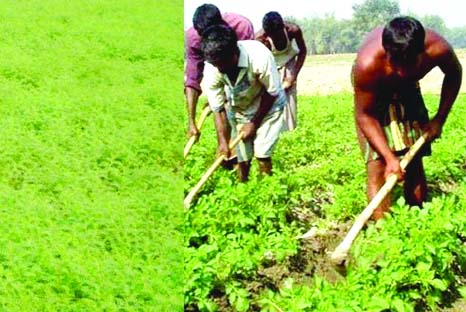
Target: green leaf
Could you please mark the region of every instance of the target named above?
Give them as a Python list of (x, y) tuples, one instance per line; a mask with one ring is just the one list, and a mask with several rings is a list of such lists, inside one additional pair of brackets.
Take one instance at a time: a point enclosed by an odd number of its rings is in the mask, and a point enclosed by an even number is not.
[(427, 272), (429, 272), (431, 265), (427, 263), (423, 262), (419, 262), (416, 266), (416, 270), (418, 271), (420, 275), (422, 275)]
[(405, 206), (406, 202), (405, 198), (402, 196), (398, 198), (396, 202), (399, 207), (401, 207)]
[(234, 305), (236, 310), (239, 312), (247, 311), (249, 308), (249, 301), (247, 298), (240, 296), (237, 301), (236, 301)]
[(460, 294), (462, 298), (466, 298), (466, 286), (461, 286), (463, 287), (460, 287), (457, 289)]
[(390, 308), (390, 304), (389, 303), (386, 299), (376, 296), (374, 296), (370, 301), (368, 305), (368, 306), (371, 310), (382, 311)]
[(417, 291), (411, 290), (413, 291), (409, 291), (409, 297), (412, 299), (418, 299), (422, 298), (421, 293), (420, 295)]
[(434, 279), (428, 283), (433, 286), (433, 287), (439, 290), (443, 291), (447, 289), (447, 283), (444, 281), (440, 279)]
[(206, 300), (201, 300), (199, 303), (199, 309), (203, 311), (213, 312), (218, 311), (218, 307), (215, 303), (215, 302), (205, 299)]
[(393, 308), (398, 312), (403, 312), (408, 311), (410, 310), (406, 309), (406, 305), (405, 305), (404, 301), (398, 298), (395, 298), (392, 303)]

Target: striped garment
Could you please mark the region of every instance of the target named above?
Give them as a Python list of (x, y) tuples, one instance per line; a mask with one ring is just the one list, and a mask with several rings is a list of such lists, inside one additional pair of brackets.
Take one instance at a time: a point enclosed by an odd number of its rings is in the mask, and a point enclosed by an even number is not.
[[(382, 126), (389, 146), (394, 151), (396, 155), (403, 155), (416, 140), (422, 136), (422, 126), (429, 122), (428, 113), (423, 100), (418, 83), (414, 85), (404, 88), (396, 92), (386, 93), (378, 98), (377, 103), (377, 118)], [(366, 162), (381, 158), (378, 154), (363, 136), (359, 134), (361, 148)], [(426, 144), (420, 151), (420, 155), (427, 156), (431, 154), (431, 149), (430, 144)]]

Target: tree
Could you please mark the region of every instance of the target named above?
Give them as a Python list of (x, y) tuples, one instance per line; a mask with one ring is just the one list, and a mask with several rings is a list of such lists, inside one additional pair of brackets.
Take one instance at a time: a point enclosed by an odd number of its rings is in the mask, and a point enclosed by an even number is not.
[[(353, 5), (353, 18), (349, 20), (339, 20), (335, 18), (334, 14), (327, 14), (323, 17), (314, 16), (309, 18), (299, 19), (292, 17), (287, 17), (284, 19), (294, 22), (300, 26), (307, 46), (308, 54), (355, 53), (358, 48), (366, 33), (374, 28), (378, 26), (383, 26), (393, 18), (401, 15), (399, 6), (397, 0), (366, 0), (365, 2)], [(437, 15), (427, 15), (421, 17), (412, 12), (405, 14), (420, 20), (425, 28), (429, 28), (435, 30), (446, 38), (454, 48), (466, 48), (466, 27), (459, 27), (451, 29), (447, 28), (442, 18)]]
[(464, 27), (456, 27), (449, 30), (447, 35), (446, 36), (447, 39), (451, 45), (455, 48), (466, 48), (466, 26), (462, 26)]
[(326, 14), (324, 18), (319, 17), (315, 17), (300, 19), (286, 17), (285, 20), (296, 23), (301, 27), (305, 41), (307, 46), (308, 54), (325, 54), (342, 53), (355, 52), (357, 48), (357, 40), (350, 20), (339, 20), (335, 18), (334, 14)]
[(394, 0), (366, 0), (364, 3), (353, 5), (353, 26), (355, 30), (355, 35), (359, 38), (359, 42), (361, 42), (366, 33), (378, 26), (384, 26), (389, 21), (395, 17), (400, 15), (400, 10), (398, 1)]
[(445, 23), (441, 17), (437, 15), (426, 15), (420, 18), (419, 19), (419, 20), (425, 28), (429, 28), (432, 29), (442, 35), (446, 35), (447, 31), (447, 27), (446, 27)]

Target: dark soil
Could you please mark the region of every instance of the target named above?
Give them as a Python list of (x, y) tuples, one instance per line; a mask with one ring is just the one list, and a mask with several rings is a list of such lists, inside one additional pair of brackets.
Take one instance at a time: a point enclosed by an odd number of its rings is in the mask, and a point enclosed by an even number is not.
[[(282, 263), (275, 263), (274, 261), (264, 262), (259, 269), (254, 279), (248, 281), (244, 281), (244, 286), (252, 295), (252, 302), (265, 290), (270, 289), (277, 292), (283, 285), (284, 281), (288, 278), (292, 278), (295, 284), (310, 284), (316, 275), (324, 278), (332, 283), (337, 283), (343, 281), (345, 268), (335, 267), (330, 260), (329, 255), (341, 241), (349, 229), (351, 224), (345, 223), (338, 226), (323, 233), (319, 233), (312, 237), (305, 239), (301, 239), (299, 249), (296, 255), (290, 257)], [(251, 311), (260, 311), (260, 307), (252, 305)], [(221, 311), (233, 311), (229, 308)]]
[[(254, 303), (256, 298), (259, 298), (261, 293), (269, 289), (277, 292), (283, 285), (284, 281), (288, 278), (292, 278), (295, 284), (310, 284), (315, 276), (321, 277), (332, 283), (337, 283), (344, 280), (345, 271), (345, 267), (340, 267), (334, 266), (330, 260), (330, 254), (342, 240), (349, 230), (352, 224), (348, 222), (347, 223), (339, 224), (324, 232), (317, 230), (317, 234), (309, 238), (301, 239), (297, 254), (290, 257), (281, 263), (277, 263), (273, 257), (265, 255), (264, 260), (258, 269), (254, 277), (247, 280), (240, 280), (244, 287), (251, 295), (251, 302), (250, 311), (260, 311), (260, 306)], [(311, 221), (321, 217), (318, 209), (311, 209), (302, 207), (292, 209), (288, 216), (289, 221), (293, 221), (297, 222), (304, 228), (310, 228)], [(229, 312), (233, 312), (234, 308), (230, 306), (227, 296), (223, 291), (215, 290), (211, 295), (218, 307), (219, 311)], [(184, 311), (194, 312), (198, 310), (193, 306), (187, 306)]]

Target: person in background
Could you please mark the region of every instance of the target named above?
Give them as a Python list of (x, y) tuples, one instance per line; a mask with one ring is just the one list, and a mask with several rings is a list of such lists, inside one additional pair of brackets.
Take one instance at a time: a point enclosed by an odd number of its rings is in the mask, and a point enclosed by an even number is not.
[(252, 23), (246, 17), (233, 13), (227, 13), (221, 14), (219, 9), (214, 4), (203, 4), (197, 8), (193, 16), (193, 27), (189, 28), (185, 33), (185, 54), (186, 60), (184, 89), (188, 115), (188, 137), (195, 136), (199, 136), (200, 133), (196, 126), (195, 120), (196, 114), (196, 108), (199, 97), (202, 91), (200, 85), (203, 77), (204, 63), (204, 57), (201, 50), (201, 37), (203, 33), (209, 26), (216, 25), (227, 25), (233, 29), (240, 40), (254, 39), (254, 32)]
[(258, 161), (260, 174), (272, 175), (272, 153), (283, 128), (283, 110), (287, 102), (286, 96), (281, 84), (278, 71), (272, 54), (264, 45), (255, 40), (237, 40), (236, 34), (232, 28), (223, 25), (211, 26), (203, 33), (201, 48), (207, 62), (205, 70), (205, 84), (208, 101), (213, 112), (218, 140), (218, 153), (228, 156), (230, 152), (227, 137), (227, 117), (225, 111), (231, 112), (232, 118), (228, 120), (237, 126), (237, 130), (243, 132), (243, 140), (238, 145), (236, 149), (238, 160), (238, 170), (239, 180), (243, 182), (248, 180), (251, 161), (254, 156)]
[[(367, 173), (367, 193), (370, 201), (382, 186), (389, 175), (396, 174), (400, 180), (404, 179), (404, 195), (409, 205), (421, 206), (427, 196), (427, 184), (421, 157), (431, 154), (430, 144), (425, 145), (404, 171), (400, 167), (399, 156), (404, 154), (407, 150), (422, 134), (428, 143), (440, 137), (448, 115), (460, 89), (462, 77), (462, 68), (454, 51), (450, 45), (441, 35), (430, 29), (425, 30), (419, 21), (411, 17), (405, 16), (394, 18), (384, 27), (375, 28), (367, 35), (358, 52), (352, 71), (352, 79), (354, 91), (354, 109), (359, 143), (365, 158)], [(430, 119), (421, 94), (418, 82), (435, 67), (439, 67), (444, 75), (437, 113)], [(373, 216), (376, 220), (382, 218), (384, 213), (390, 209), (390, 197), (388, 196), (375, 211)]]
[(297, 93), (296, 84), (298, 75), (305, 61), (307, 50), (301, 29), (299, 26), (293, 23), (284, 21), (278, 12), (273, 11), (266, 13), (263, 18), (262, 23), (263, 28), (256, 35), (256, 39), (260, 41), (269, 48), (274, 56), (276, 64), (280, 72), (281, 79), (288, 98), (288, 104), (285, 108), (285, 130), (294, 130), (297, 125)]

